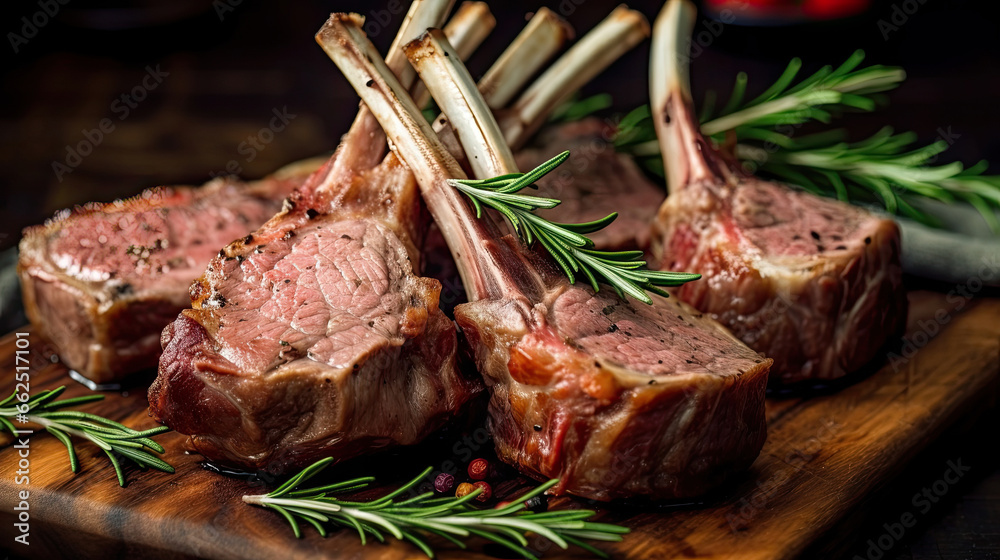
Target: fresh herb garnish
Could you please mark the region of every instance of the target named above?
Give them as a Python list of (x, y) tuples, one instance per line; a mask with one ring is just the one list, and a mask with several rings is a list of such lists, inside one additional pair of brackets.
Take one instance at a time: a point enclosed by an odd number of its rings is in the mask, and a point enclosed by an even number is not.
[(796, 85), (791, 85), (802, 65), (801, 59), (793, 58), (780, 77), (765, 91), (750, 101), (743, 101), (749, 77), (744, 73), (738, 73), (730, 99), (718, 114), (714, 114), (714, 94), (707, 95), (699, 118), (703, 133), (709, 136), (715, 136), (733, 130), (739, 138), (768, 139), (756, 137), (762, 128), (766, 130), (774, 126), (798, 124), (813, 120), (829, 123), (833, 112), (852, 109), (871, 111), (875, 109), (878, 98), (876, 94), (896, 88), (905, 78), (905, 72), (898, 67), (872, 66), (856, 69), (866, 55), (859, 49), (836, 69), (826, 66)]
[[(901, 68), (876, 65), (858, 69), (865, 56), (863, 51), (858, 50), (836, 69), (827, 65), (793, 87), (792, 83), (802, 66), (801, 59), (793, 58), (780, 77), (761, 94), (749, 101), (744, 100), (748, 78), (744, 72), (738, 74), (729, 100), (719, 111), (715, 110), (716, 94), (712, 91), (707, 92), (699, 117), (702, 133), (719, 141), (731, 130), (739, 140), (748, 139), (781, 142), (783, 136), (774, 131), (774, 127), (800, 124), (813, 120), (829, 123), (834, 113), (852, 109), (867, 111), (875, 110), (880, 94), (898, 86), (906, 76)], [(659, 150), (648, 104), (634, 110), (622, 119), (615, 142), (619, 149), (645, 155), (659, 154)]]
[(959, 161), (939, 166), (930, 165), (930, 161), (949, 146), (943, 139), (917, 150), (912, 148), (917, 136), (913, 133), (893, 134), (892, 128), (886, 127), (867, 139), (854, 143), (838, 142), (830, 144), (831, 133), (792, 140), (780, 150), (770, 153), (753, 144), (736, 144), (736, 155), (742, 160), (759, 165), (760, 170), (816, 194), (833, 195), (844, 202), (857, 201), (879, 202), (890, 212), (904, 215), (928, 225), (938, 225), (934, 217), (915, 207), (909, 201), (909, 197), (924, 197), (947, 203), (965, 201), (978, 210), (994, 232), (1000, 233), (1000, 227), (994, 209), (1000, 207), (1000, 176), (984, 176), (988, 162), (982, 161), (966, 170)]
[[(875, 108), (880, 93), (898, 86), (906, 75), (900, 68), (876, 66), (857, 69), (865, 53), (859, 50), (837, 69), (825, 67), (795, 86), (791, 85), (801, 66), (800, 59), (793, 59), (779, 79), (760, 95), (748, 102), (743, 101), (748, 78), (740, 72), (728, 102), (717, 114), (714, 110), (715, 94), (708, 92), (699, 117), (702, 133), (722, 144), (731, 137), (736, 140), (734, 151), (737, 159), (748, 163), (755, 173), (784, 181), (814, 193), (837, 198), (846, 202), (880, 203), (888, 212), (904, 215), (927, 225), (939, 226), (937, 219), (913, 205), (915, 199), (926, 198), (948, 203), (963, 201), (977, 209), (994, 232), (1000, 233), (1000, 224), (994, 212), (1000, 208), (1000, 176), (984, 175), (988, 164), (982, 161), (967, 169), (957, 162), (939, 166), (932, 165), (933, 158), (949, 146), (942, 139), (922, 148), (913, 148), (917, 136), (911, 132), (895, 134), (887, 127), (866, 140), (846, 144), (844, 131), (838, 129), (796, 138), (788, 128), (813, 120), (828, 123), (833, 115), (852, 109), (869, 111)], [(663, 163), (648, 105), (641, 106), (625, 116), (620, 123), (615, 145), (618, 150), (629, 153), (650, 172), (663, 176)]]
[(475, 208), (478, 217), (482, 217), (482, 205), (495, 209), (506, 217), (524, 244), (529, 246), (536, 241), (547, 250), (572, 283), (576, 283), (576, 273), (582, 273), (595, 291), (599, 291), (599, 281), (610, 285), (621, 298), (627, 295), (648, 304), (653, 303), (646, 291), (668, 297), (667, 293), (659, 287), (676, 286), (701, 278), (699, 274), (678, 272), (652, 271), (646, 268), (643, 252), (638, 250), (609, 252), (594, 249), (594, 242), (584, 235), (605, 228), (617, 218), (617, 212), (588, 223), (570, 224), (552, 222), (533, 213), (536, 209), (550, 209), (562, 203), (556, 199), (518, 194), (564, 162), (570, 156), (567, 150), (527, 173), (515, 173), (482, 180), (449, 180), (450, 184), (469, 197)]
[(611, 107), (613, 102), (611, 94), (603, 93), (584, 98), (580, 98), (578, 94), (571, 99), (555, 109), (549, 119), (551, 123), (573, 122), (578, 121), (593, 114)]
[(301, 538), (300, 520), (307, 523), (325, 538), (330, 525), (356, 529), (363, 545), (370, 536), (383, 543), (387, 534), (397, 539), (411, 542), (430, 558), (435, 554), (425, 537), (436, 535), (464, 549), (466, 539), (480, 537), (533, 560), (537, 556), (528, 549), (527, 533), (533, 533), (544, 537), (563, 549), (575, 545), (597, 556), (606, 557), (603, 552), (589, 544), (585, 540), (617, 542), (630, 530), (616, 525), (586, 521), (596, 512), (580, 509), (532, 513), (525, 510), (525, 501), (541, 494), (559, 482), (554, 479), (530, 491), (511, 504), (494, 509), (476, 509), (471, 505), (480, 492), (480, 488), (462, 497), (437, 497), (430, 491), (404, 498), (431, 472), (430, 468), (398, 489), (380, 498), (368, 501), (350, 501), (337, 498), (331, 495), (364, 489), (374, 481), (374, 477), (364, 477), (312, 488), (300, 488), (305, 482), (319, 473), (333, 462), (332, 457), (315, 462), (269, 494), (243, 496), (243, 502), (275, 510), (290, 524), (296, 537)]
[(88, 440), (101, 448), (108, 456), (115, 470), (120, 486), (125, 487), (125, 478), (119, 461), (120, 457), (131, 460), (142, 468), (150, 467), (165, 472), (174, 473), (173, 467), (147, 450), (163, 453), (163, 447), (148, 438), (169, 431), (169, 427), (161, 426), (143, 431), (134, 430), (114, 421), (94, 414), (62, 409), (101, 400), (105, 395), (90, 395), (60, 400), (55, 400), (65, 390), (63, 386), (53, 390), (41, 392), (24, 401), (17, 399), (17, 391), (0, 403), (0, 431), (6, 430), (17, 436), (18, 430), (9, 419), (13, 418), (21, 422), (30, 422), (41, 426), (63, 443), (68, 450), (72, 472), (77, 473), (79, 469), (79, 462), (70, 436), (77, 436)]

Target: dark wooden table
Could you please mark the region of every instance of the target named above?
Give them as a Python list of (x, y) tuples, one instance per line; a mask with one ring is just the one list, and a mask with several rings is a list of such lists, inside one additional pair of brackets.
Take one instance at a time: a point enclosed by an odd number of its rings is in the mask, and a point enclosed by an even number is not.
[[(637, 503), (608, 505), (564, 498), (550, 500), (551, 508), (582, 506), (596, 509), (599, 520), (620, 524), (632, 530), (623, 542), (600, 546), (615, 558), (641, 560), (686, 557), (752, 560), (901, 555), (920, 522), (934, 527), (934, 518), (948, 513), (945, 498), (959, 496), (990, 468), (984, 454), (949, 448), (947, 442), (964, 435), (990, 415), (1000, 391), (1000, 298), (984, 297), (958, 307), (940, 292), (912, 291), (906, 338), (923, 341), (920, 350), (837, 389), (767, 399), (768, 438), (761, 453), (749, 470), (726, 487), (691, 504), (653, 507)], [(75, 475), (67, 468), (65, 451), (55, 438), (41, 433), (29, 434), (26, 469), (10, 436), (0, 434), (0, 542), (11, 543), (16, 533), (12, 517), (21, 491), (29, 490), (30, 547), (12, 546), (14, 552), (35, 558), (69, 558), (113, 555), (267, 559), (279, 554), (289, 558), (416, 560), (420, 551), (402, 542), (363, 546), (351, 530), (334, 531), (325, 540), (309, 529), (297, 540), (277, 514), (242, 504), (240, 495), (261, 493), (267, 484), (205, 471), (198, 455), (184, 453), (183, 436), (173, 432), (158, 437), (176, 474), (126, 470), (129, 486), (119, 489), (108, 463), (94, 445), (79, 445), (81, 471)], [(372, 475), (390, 485), (402, 483), (414, 470), (454, 453), (457, 432), (382, 456), (358, 459), (336, 468), (338, 481), (350, 477), (345, 468)], [(67, 382), (65, 367), (46, 358), (51, 351), (28, 328), (19, 339), (13, 334), (0, 338), (0, 363), (12, 363), (16, 340), (27, 340), (30, 392), (51, 389)], [(146, 411), (144, 379), (132, 379), (128, 387), (85, 409), (141, 430), (154, 426)], [(990, 529), (960, 534), (950, 541), (964, 555), (981, 556), (996, 544)], [(441, 558), (489, 560), (493, 552), (476, 544), (464, 551), (435, 540)], [(506, 499), (524, 483), (512, 471), (494, 482), (499, 499)], [(562, 551), (534, 538), (529, 545), (552, 559), (574, 559), (580, 551)], [(949, 320), (932, 336), (917, 338), (927, 324), (943, 314)], [(87, 389), (73, 383), (66, 396), (85, 394)], [(11, 391), (13, 378), (0, 379), (0, 391)], [(906, 495), (909, 503), (896, 507), (894, 494)], [(873, 525), (879, 534), (863, 538)], [(26, 470), (31, 479), (17, 481)]]

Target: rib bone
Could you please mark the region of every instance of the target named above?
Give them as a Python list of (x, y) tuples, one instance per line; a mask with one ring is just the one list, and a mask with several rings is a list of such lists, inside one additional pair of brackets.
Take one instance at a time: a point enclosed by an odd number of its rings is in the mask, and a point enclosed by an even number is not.
[[(504, 53), (479, 82), (479, 89), (489, 105), (494, 108), (506, 106), (522, 88), (524, 81), (511, 79), (512, 75), (523, 75), (525, 80), (537, 71), (561, 48), (565, 41), (572, 39), (573, 31), (566, 22), (548, 8), (543, 7), (538, 9), (526, 27), (510, 46), (510, 53)], [(449, 40), (461, 54), (459, 46), (448, 36)], [(515, 57), (513, 53), (524, 53)]]
[(617, 8), (604, 20), (575, 45), (537, 80), (515, 103), (510, 122), (504, 122), (503, 127), (512, 149), (516, 150), (538, 130), (552, 111), (571, 97), (580, 87), (589, 82), (613, 62), (649, 36), (649, 26), (643, 15), (622, 5)]
[[(650, 65), (650, 92), (655, 126), (660, 139), (667, 175), (668, 190), (672, 192), (698, 181), (713, 180), (717, 177), (735, 180), (729, 168), (714, 151), (708, 149), (705, 139), (701, 137), (699, 121), (694, 113), (690, 90), (689, 69), (689, 41), (695, 22), (696, 13), (692, 5), (685, 2), (669, 2), (660, 13), (655, 23), (657, 31), (653, 38)], [(691, 157), (680, 157), (680, 154), (691, 154)], [(691, 146), (701, 146), (693, 151)], [(687, 32), (674, 32), (681, 29)]]
[[(405, 50), (407, 56), (429, 90), (438, 93), (435, 97), (440, 105), (463, 106), (469, 110), (449, 112), (452, 126), (467, 152), (481, 154), (486, 157), (471, 159), (470, 164), (476, 176), (482, 177), (517, 171), (513, 155), (504, 140), (486, 100), (479, 94), (476, 84), (464, 65), (444, 62), (449, 58), (458, 59), (458, 55), (440, 30), (432, 29), (417, 40), (406, 45)], [(480, 123), (476, 118), (481, 115), (488, 117), (490, 123)], [(475, 133), (465, 134), (469, 127), (474, 127)], [(446, 102), (442, 99), (445, 95), (453, 97)], [(490, 146), (497, 146), (502, 149), (490, 150)], [(467, 101), (475, 104), (475, 107), (468, 107)]]
[[(341, 184), (357, 171), (372, 168), (379, 163), (384, 152), (385, 137), (381, 129), (366, 107), (361, 106), (349, 130), (344, 136), (325, 173), (319, 175), (302, 188), (306, 189), (327, 190)], [(400, 82), (409, 88), (413, 81), (415, 74), (408, 64), (402, 51), (402, 46), (421, 34), (429, 27), (439, 27), (444, 21), (455, 0), (414, 0), (384, 60), (391, 71), (400, 77)]]
[[(479, 82), (478, 87), (489, 107), (495, 111), (503, 109), (524, 86), (527, 82), (562, 46), (573, 34), (572, 28), (551, 10), (543, 7), (538, 10), (526, 26)], [(464, 162), (464, 153), (456, 136), (448, 123), (446, 116), (442, 113), (432, 124), (440, 139), (457, 159)], [(452, 40), (446, 28), (445, 34), (454, 45), (460, 56), (463, 48)], [(519, 127), (512, 134), (526, 131), (523, 127)], [(418, 102), (416, 106), (423, 107), (427, 102)]]
[[(495, 27), (496, 21), (485, 2), (467, 2), (462, 3), (457, 11), (444, 28), (445, 35), (456, 48), (458, 54), (462, 60), (467, 60), (483, 42)], [(422, 83), (418, 82), (411, 89), (412, 97), (418, 107), (425, 107), (430, 99), (430, 95)], [(401, 48), (400, 44), (393, 47)]]

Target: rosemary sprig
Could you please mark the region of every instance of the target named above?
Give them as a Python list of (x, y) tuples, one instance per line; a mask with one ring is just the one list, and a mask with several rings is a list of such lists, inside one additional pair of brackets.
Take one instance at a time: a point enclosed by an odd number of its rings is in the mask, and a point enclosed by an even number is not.
[(6, 430), (15, 436), (19, 432), (10, 419), (14, 418), (21, 422), (30, 422), (41, 426), (67, 446), (72, 472), (78, 473), (79, 463), (70, 435), (87, 439), (102, 449), (108, 456), (115, 470), (120, 486), (124, 487), (126, 483), (118, 456), (131, 460), (141, 468), (151, 467), (164, 472), (174, 473), (173, 467), (146, 449), (162, 454), (165, 449), (150, 438), (170, 430), (162, 426), (143, 431), (134, 430), (114, 421), (94, 414), (67, 410), (65, 408), (102, 400), (104, 395), (90, 395), (60, 400), (55, 400), (65, 389), (65, 385), (56, 389), (41, 392), (24, 401), (17, 399), (17, 391), (0, 403), (0, 431)]
[[(796, 85), (792, 85), (802, 65), (801, 59), (793, 58), (780, 77), (761, 94), (749, 101), (744, 100), (749, 79), (746, 73), (738, 73), (729, 101), (716, 113), (715, 109), (716, 95), (712, 90), (707, 93), (699, 117), (702, 133), (718, 141), (731, 130), (739, 140), (752, 139), (784, 145), (788, 137), (775, 131), (775, 127), (801, 124), (813, 120), (829, 123), (834, 113), (852, 109), (871, 111), (876, 108), (880, 93), (897, 87), (906, 76), (901, 68), (876, 65), (858, 69), (865, 56), (863, 50), (857, 50), (840, 67), (825, 66)], [(621, 122), (615, 142), (617, 148), (641, 157), (659, 155), (659, 150), (648, 104), (631, 111)]]
[(804, 137), (791, 141), (782, 149), (771, 153), (754, 144), (736, 144), (736, 155), (741, 159), (756, 164), (761, 172), (792, 183), (813, 193), (835, 196), (846, 203), (856, 200), (881, 203), (889, 212), (904, 215), (928, 225), (938, 225), (936, 220), (910, 203), (912, 197), (924, 197), (947, 203), (964, 200), (978, 210), (994, 232), (1000, 232), (1000, 227), (994, 209), (1000, 208), (1000, 176), (984, 176), (988, 163), (984, 160), (966, 170), (959, 161), (939, 166), (930, 165), (932, 158), (947, 149), (947, 144), (943, 139), (921, 148), (912, 149), (916, 136), (913, 132), (894, 134), (892, 128), (885, 127), (871, 137), (855, 143), (831, 142), (830, 138), (843, 137), (842, 131)]
[[(730, 99), (717, 115), (714, 111), (715, 95), (709, 91), (699, 117), (702, 132), (720, 143), (730, 133), (736, 137), (735, 156), (752, 164), (757, 173), (784, 181), (814, 193), (846, 201), (880, 203), (888, 212), (904, 215), (927, 225), (940, 226), (936, 219), (912, 204), (917, 198), (928, 198), (948, 203), (959, 201), (968, 203), (976, 209), (995, 233), (1000, 233), (1000, 224), (995, 213), (1000, 207), (1000, 176), (983, 175), (989, 165), (984, 160), (966, 169), (958, 162), (940, 166), (932, 166), (932, 158), (947, 149), (947, 142), (940, 140), (922, 148), (913, 147), (917, 135), (911, 132), (895, 134), (887, 127), (868, 139), (853, 143), (844, 142), (844, 130), (832, 130), (797, 138), (790, 134), (790, 127), (813, 119), (828, 124), (832, 115), (850, 109), (873, 110), (880, 93), (896, 87), (906, 77), (902, 69), (877, 65), (858, 69), (865, 55), (859, 50), (837, 69), (826, 67), (793, 87), (791, 85), (801, 66), (799, 59), (793, 59), (779, 79), (763, 93), (749, 102), (743, 102), (748, 77), (742, 73), (738, 76)], [(615, 144), (617, 149), (629, 153), (650, 172), (663, 176), (663, 165), (649, 108), (643, 105), (628, 114), (620, 122)]]
[(582, 273), (595, 291), (599, 291), (599, 282), (609, 284), (621, 298), (627, 295), (648, 304), (653, 303), (646, 291), (669, 297), (660, 287), (677, 286), (700, 278), (699, 274), (647, 270), (642, 250), (612, 252), (596, 250), (592, 241), (585, 235), (604, 228), (617, 218), (617, 213), (610, 214), (604, 218), (590, 222), (575, 224), (556, 223), (534, 214), (534, 210), (553, 208), (562, 202), (556, 199), (518, 194), (564, 162), (570, 155), (565, 151), (526, 173), (515, 173), (482, 180), (449, 180), (450, 184), (466, 195), (474, 205), (478, 218), (484, 205), (497, 210), (506, 217), (524, 244), (529, 246), (536, 241), (547, 250), (572, 283), (576, 283), (576, 273)]
[(829, 123), (833, 112), (851, 108), (869, 112), (875, 109), (878, 98), (876, 94), (893, 89), (905, 79), (905, 72), (900, 68), (877, 65), (857, 69), (866, 56), (862, 50), (856, 50), (838, 69), (826, 66), (796, 85), (791, 86), (802, 64), (800, 59), (794, 57), (779, 78), (765, 91), (750, 101), (743, 101), (749, 77), (744, 72), (738, 73), (730, 99), (718, 114), (714, 115), (714, 94), (707, 95), (700, 117), (703, 133), (712, 136), (732, 130), (741, 138), (753, 137), (761, 127), (768, 128), (781, 125), (799, 124), (812, 120)]
[(603, 93), (584, 98), (580, 98), (578, 94), (557, 108), (552, 114), (548, 121), (552, 123), (573, 122), (581, 120), (586, 117), (590, 116), (599, 111), (607, 109), (612, 106), (613, 102), (612, 95)]
[(359, 478), (312, 488), (300, 488), (304, 483), (322, 471), (334, 461), (331, 457), (315, 462), (269, 494), (243, 496), (243, 502), (275, 510), (290, 524), (296, 537), (301, 538), (300, 520), (308, 523), (323, 537), (327, 537), (327, 526), (331, 525), (352, 528), (357, 531), (364, 546), (370, 536), (383, 543), (387, 534), (397, 539), (411, 542), (430, 558), (434, 558), (434, 551), (426, 540), (427, 535), (439, 536), (464, 549), (464, 540), (474, 537), (481, 537), (530, 559), (537, 558), (529, 549), (525, 534), (532, 533), (545, 537), (563, 549), (572, 544), (601, 557), (607, 556), (584, 540), (619, 542), (629, 529), (614, 525), (587, 521), (596, 512), (579, 509), (533, 513), (525, 511), (525, 501), (544, 492), (559, 481), (552, 480), (532, 490), (509, 505), (494, 509), (475, 509), (470, 505), (482, 490), (477, 490), (462, 497), (434, 497), (434, 492), (424, 492), (408, 498), (400, 497), (411, 491), (431, 472), (430, 468), (396, 490), (380, 498), (364, 502), (343, 500), (330, 495), (363, 489), (375, 480), (371, 477)]

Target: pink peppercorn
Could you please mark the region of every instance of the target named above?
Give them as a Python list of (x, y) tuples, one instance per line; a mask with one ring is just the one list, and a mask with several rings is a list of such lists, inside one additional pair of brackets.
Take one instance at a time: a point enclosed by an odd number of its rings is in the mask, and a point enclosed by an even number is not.
[(492, 495), (492, 488), (487, 482), (483, 481), (478, 481), (473, 484), (475, 488), (483, 490), (480, 494), (476, 496), (475, 500), (483, 503), (487, 502), (491, 499)]
[(434, 481), (434, 489), (440, 493), (448, 493), (454, 486), (455, 479), (453, 475), (441, 472), (443, 473), (438, 474)]
[(474, 480), (483, 480), (489, 477), (490, 471), (490, 465), (488, 461), (481, 458), (477, 458), (470, 463), (468, 467), (468, 473), (470, 478)]

